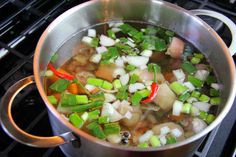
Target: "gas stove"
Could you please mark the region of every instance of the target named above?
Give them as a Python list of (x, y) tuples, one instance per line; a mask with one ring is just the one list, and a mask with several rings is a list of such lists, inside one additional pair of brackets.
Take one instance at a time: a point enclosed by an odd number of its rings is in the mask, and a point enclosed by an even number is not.
[[(22, 78), (33, 74), (33, 65), (32, 65), (35, 47), (40, 36), (47, 26), (57, 17), (62, 13), (72, 7), (87, 0), (59, 0), (55, 1), (49, 0), (2, 0), (0, 3), (0, 65), (1, 69), (0, 76), (0, 99), (9, 87)], [(43, 136), (51, 136), (52, 133), (47, 115), (46, 107), (39, 94), (35, 85), (31, 85), (18, 94), (14, 102), (12, 110), (13, 116), (19, 127), (32, 134)], [(210, 133), (207, 136), (195, 153), (193, 157), (206, 157), (235, 156), (235, 151), (236, 141), (233, 135), (236, 131), (236, 126), (235, 122), (236, 118), (236, 101), (235, 101), (230, 111), (221, 124)], [(64, 156), (59, 147), (51, 148), (32, 148), (19, 143), (11, 139), (0, 127), (0, 157), (26, 157), (31, 156), (56, 157)], [(166, 0), (189, 10), (196, 9), (207, 9), (219, 12), (227, 16), (236, 23), (236, 0), (190, 0)], [(213, 27), (222, 38), (228, 46), (231, 41), (231, 36), (229, 30), (222, 22), (215, 19), (203, 16), (202, 19), (206, 21), (209, 25)], [(236, 61), (236, 57), (233, 55), (235, 63)]]

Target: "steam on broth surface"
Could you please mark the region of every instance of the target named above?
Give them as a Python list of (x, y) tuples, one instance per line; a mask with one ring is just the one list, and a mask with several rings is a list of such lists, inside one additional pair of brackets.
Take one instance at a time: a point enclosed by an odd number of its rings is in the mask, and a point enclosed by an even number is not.
[(81, 38), (73, 51), (73, 56), (57, 69), (53, 68), (57, 58), (57, 53), (53, 56), (45, 74), (45, 86), (49, 101), (55, 106), (55, 108), (76, 127), (100, 139), (106, 140), (110, 143), (131, 146), (137, 146), (142, 148), (151, 147), (157, 147), (178, 142), (187, 138), (201, 131), (215, 119), (215, 109), (220, 103), (220, 90), (221, 86), (217, 81), (216, 77), (213, 70), (202, 53), (201, 53), (188, 43), (179, 37), (173, 32), (160, 27), (144, 24), (118, 22), (100, 25), (82, 32), (85, 35)]

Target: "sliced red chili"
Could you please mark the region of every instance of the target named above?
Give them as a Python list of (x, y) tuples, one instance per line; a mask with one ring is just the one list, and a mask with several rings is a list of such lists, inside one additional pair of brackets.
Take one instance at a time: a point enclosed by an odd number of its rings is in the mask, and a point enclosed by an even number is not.
[(149, 97), (142, 101), (143, 104), (144, 102), (144, 104), (152, 102), (156, 95), (159, 88), (158, 84), (154, 82), (153, 82), (151, 86), (151, 92), (149, 96)]
[(57, 76), (61, 78), (66, 79), (71, 81), (74, 80), (74, 76), (72, 75), (60, 72), (57, 70), (55, 68), (50, 62), (48, 65), (48, 68)]

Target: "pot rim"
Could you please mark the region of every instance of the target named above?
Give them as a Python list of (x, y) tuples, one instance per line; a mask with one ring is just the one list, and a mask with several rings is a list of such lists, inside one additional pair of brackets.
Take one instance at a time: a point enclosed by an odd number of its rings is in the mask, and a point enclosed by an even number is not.
[(95, 143), (111, 148), (116, 149), (130, 151), (146, 151), (144, 152), (151, 151), (159, 151), (179, 147), (187, 144), (199, 139), (208, 133), (212, 130), (218, 125), (219, 125), (230, 109), (233, 103), (236, 93), (236, 78), (234, 61), (230, 55), (228, 48), (223, 41), (215, 31), (206, 23), (201, 19), (189, 11), (176, 5), (166, 2), (158, 0), (149, 0), (153, 3), (159, 3), (164, 5), (173, 9), (180, 10), (182, 13), (192, 17), (213, 35), (217, 39), (218, 43), (224, 50), (228, 63), (230, 67), (230, 72), (232, 75), (232, 87), (230, 90), (230, 94), (227, 99), (226, 104), (220, 113), (214, 121), (202, 131), (182, 141), (177, 143), (164, 146), (157, 148), (146, 148), (144, 149), (136, 147), (130, 146), (129, 147), (125, 146), (111, 144), (103, 140), (98, 139), (95, 137), (75, 127), (64, 118), (61, 115), (54, 106), (49, 103), (48, 99), (43, 87), (44, 87), (40, 80), (40, 67), (39, 60), (40, 56), (41, 48), (47, 35), (56, 25), (62, 21), (68, 16), (81, 8), (85, 7), (93, 3), (99, 2), (101, 0), (92, 0), (94, 1), (89, 1), (76, 6), (68, 10), (55, 19), (46, 29), (41, 36), (36, 47), (35, 51), (33, 67), (34, 69), (35, 82), (40, 94), (46, 105), (49, 111), (61, 122), (68, 128), (75, 133), (80, 136)]

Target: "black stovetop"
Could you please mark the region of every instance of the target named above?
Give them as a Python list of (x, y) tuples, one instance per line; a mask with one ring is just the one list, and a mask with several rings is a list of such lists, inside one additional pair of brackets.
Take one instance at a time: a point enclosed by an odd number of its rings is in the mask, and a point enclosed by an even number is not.
[[(32, 75), (33, 71), (32, 59), (33, 59), (35, 47), (40, 36), (44, 30), (55, 18), (68, 9), (87, 0), (1, 0), (0, 5), (0, 65), (1, 69), (0, 74), (0, 99), (9, 87), (17, 81), (27, 76)], [(35, 85), (31, 85), (18, 94), (12, 109), (14, 119), (21, 128), (34, 135), (51, 136), (52, 133), (48, 119), (45, 105), (40, 97)], [(220, 125), (211, 132), (205, 139), (199, 148), (195, 153), (194, 157), (209, 157), (232, 156), (236, 145), (236, 140), (233, 135), (236, 131), (236, 127), (235, 123), (236, 117), (236, 100), (233, 106), (229, 113)], [(0, 157), (23, 157), (39, 156), (48, 157), (57, 157), (64, 156), (59, 147), (45, 149), (47, 148), (34, 148), (23, 145), (11, 139), (0, 127)], [(193, 0), (189, 1), (185, 0), (166, 0), (168, 1), (190, 10), (200, 8), (208, 9), (217, 11), (227, 16), (236, 23), (236, 2), (233, 0)], [(203, 17), (220, 35), (228, 46), (232, 40), (228, 29), (219, 21), (209, 18)], [(236, 61), (235, 55), (234, 60)]]

